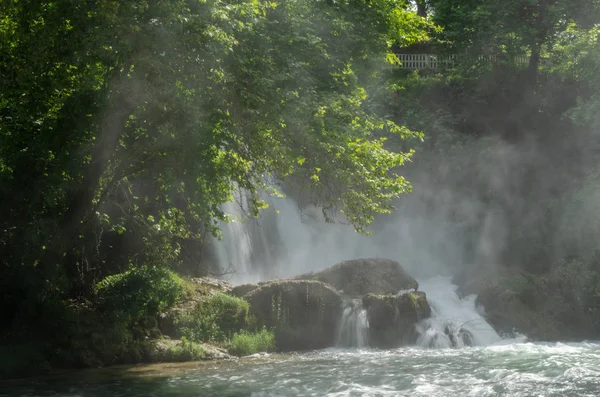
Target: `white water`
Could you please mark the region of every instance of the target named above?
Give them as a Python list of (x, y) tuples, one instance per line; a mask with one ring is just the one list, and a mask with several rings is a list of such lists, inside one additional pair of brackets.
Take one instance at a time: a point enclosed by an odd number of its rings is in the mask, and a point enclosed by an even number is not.
[(247, 222), (252, 221), (245, 219), (246, 215), (243, 211), (243, 203), (231, 202), (223, 205), (223, 211), (228, 214), (230, 218), (230, 222), (222, 222), (220, 226), (222, 231), (223, 240), (216, 244), (217, 254), (221, 268), (226, 272), (232, 272), (233, 277), (232, 281), (243, 282), (241, 281), (252, 282), (260, 281), (258, 274), (253, 274), (250, 268), (253, 247), (248, 229)]
[(338, 347), (346, 348), (350, 347), (357, 348), (365, 348), (368, 344), (368, 331), (369, 325), (367, 316), (367, 312), (363, 307), (361, 299), (354, 299), (352, 300), (347, 300), (343, 302), (343, 310), (338, 331), (338, 337), (336, 345)]
[[(361, 257), (389, 257), (392, 252), (384, 253), (380, 240), (358, 234), (350, 226), (343, 224), (330, 224), (325, 222), (319, 209), (312, 207), (301, 211), (295, 201), (289, 198), (284, 199), (261, 197), (269, 204), (269, 208), (262, 211), (262, 220), (268, 217), (276, 220), (271, 223), (249, 219), (245, 221), (222, 224), (224, 239), (217, 244), (217, 258), (222, 268), (234, 267), (240, 270), (228, 277), (230, 281), (237, 284), (253, 282), (267, 278), (282, 278), (313, 271), (321, 270), (341, 261)], [(227, 203), (222, 209), (236, 219), (245, 217), (238, 203)], [(265, 252), (271, 259), (267, 267), (264, 260), (256, 260), (257, 252)], [(278, 234), (278, 241), (269, 240), (265, 229), (271, 229), (269, 235)]]
[(467, 330), (466, 335), (472, 335), (472, 345), (479, 346), (487, 346), (500, 342), (502, 339), (496, 331), (485, 320), (476, 306), (474, 294), (461, 299), (457, 292), (457, 286), (453, 285), (450, 278), (438, 276), (420, 282), (419, 289), (425, 292), (432, 310), (431, 317), (422, 321), (417, 327), (420, 336), (418, 342), (420, 346), (441, 348), (448, 347), (464, 347), (466, 343), (461, 336)]
[(0, 395), (8, 397), (75, 397), (84, 396), (107, 397), (163, 397), (213, 396), (218, 397), (311, 397), (315, 396), (332, 397), (395, 397), (399, 396), (414, 397), (494, 397), (498, 396), (515, 397), (543, 396), (548, 397), (596, 397), (600, 395), (600, 344), (585, 343), (518, 343), (461, 349), (424, 349), (416, 346), (392, 350), (346, 350), (334, 349), (299, 355), (269, 355), (248, 359), (202, 364), (194, 363), (177, 365), (137, 366), (132, 372), (123, 367), (111, 375), (100, 370), (65, 374), (63, 380), (52, 378), (3, 385), (0, 381)]
[[(224, 225), (224, 239), (219, 246), (218, 256), (221, 264), (238, 266), (240, 270), (231, 277), (233, 283), (254, 282), (267, 278), (287, 277), (311, 271), (323, 269), (343, 260), (365, 257), (384, 257), (400, 261), (411, 275), (419, 272), (423, 262), (406, 262), (404, 258), (429, 257), (419, 252), (424, 245), (415, 245), (407, 249), (406, 242), (413, 243), (411, 239), (406, 240), (406, 224), (398, 224), (395, 231), (394, 224), (386, 226), (384, 233), (370, 237), (363, 236), (354, 232), (348, 225), (325, 223), (322, 216), (317, 209), (311, 208), (302, 213), (292, 199), (265, 198), (270, 207), (271, 215), (276, 214), (274, 224), (258, 224), (255, 220), (237, 221)], [(432, 316), (418, 324), (417, 330), (420, 336), (418, 342), (420, 346), (435, 348), (493, 345), (502, 339), (482, 316), (475, 304), (475, 295), (460, 299), (450, 277), (440, 276), (430, 271), (430, 277), (422, 278), (419, 289), (425, 292), (432, 309)], [(344, 347), (367, 347), (367, 312), (356, 302), (345, 302), (337, 344)], [(275, 234), (279, 236), (280, 252), (279, 263), (268, 263), (269, 271), (264, 271), (265, 263), (257, 263), (255, 251), (268, 251), (273, 244), (269, 242), (264, 231), (266, 227), (275, 228)], [(239, 204), (229, 204), (224, 209), (239, 220), (244, 216)], [(444, 270), (443, 265), (434, 263), (428, 268)], [(391, 235), (398, 239), (396, 244), (389, 243)], [(262, 259), (276, 256), (272, 253)]]

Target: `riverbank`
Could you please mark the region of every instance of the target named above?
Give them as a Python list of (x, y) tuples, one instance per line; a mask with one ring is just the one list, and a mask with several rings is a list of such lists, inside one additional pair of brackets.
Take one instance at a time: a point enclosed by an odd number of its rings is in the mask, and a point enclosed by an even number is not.
[[(298, 276), (292, 279), (266, 281), (241, 292), (222, 280), (203, 278), (184, 279), (166, 268), (139, 267), (106, 278), (98, 283), (91, 300), (87, 302), (63, 302), (55, 307), (65, 311), (54, 320), (60, 332), (42, 334), (36, 343), (27, 343), (22, 337), (20, 342), (0, 348), (0, 374), (5, 378), (43, 374), (57, 368), (97, 368), (123, 364), (151, 363), (227, 359), (264, 352), (312, 351), (337, 346), (340, 338), (340, 324), (356, 324), (355, 315), (363, 318), (361, 329), (345, 342), (350, 346), (360, 346), (368, 341), (363, 335), (369, 335), (368, 346), (392, 348), (417, 343), (416, 323), (431, 314), (424, 292), (416, 291), (418, 284), (397, 262), (387, 259), (365, 258), (341, 262), (321, 272)], [(344, 302), (354, 302), (350, 311)]]
[[(221, 280), (205, 278), (183, 278), (166, 269), (137, 268), (109, 277), (98, 284), (93, 303), (86, 305), (76, 302), (67, 306), (70, 316), (57, 317), (63, 333), (46, 333), (46, 339), (0, 347), (0, 378), (13, 378), (55, 373), (57, 369), (99, 368), (123, 365), (155, 364), (164, 369), (164, 363), (232, 361), (236, 358), (268, 352), (308, 352), (335, 347), (396, 349), (403, 346), (438, 348), (493, 345), (518, 333), (534, 340), (570, 340), (593, 339), (592, 332), (578, 339), (565, 322), (555, 315), (561, 307), (553, 299), (541, 300), (560, 280), (562, 289), (576, 286), (569, 277), (577, 268), (566, 267), (565, 272), (544, 278), (517, 271), (495, 267), (493, 272), (473, 271), (455, 277), (454, 282), (448, 277), (436, 277), (423, 281), (422, 286), (396, 262), (388, 259), (363, 258), (341, 262), (323, 271), (300, 275), (292, 279), (272, 280), (253, 285), (234, 286)], [(486, 313), (483, 317), (478, 305), (483, 305)], [(576, 331), (593, 330), (590, 326)]]
[(99, 368), (128, 364), (172, 362), (224, 359), (274, 350), (274, 332), (259, 327), (249, 313), (249, 304), (245, 299), (230, 295), (231, 285), (221, 280), (206, 278), (183, 278), (164, 268), (139, 267), (104, 279), (86, 300), (53, 301), (47, 306), (55, 316), (47, 320), (52, 326), (45, 332), (22, 334), (16, 332), (5, 337), (0, 346), (0, 379), (41, 375), (59, 368)]
[(276, 360), (292, 359), (299, 354), (267, 353), (257, 353), (250, 356), (208, 359), (194, 361), (178, 362), (123, 364), (99, 368), (63, 369), (53, 369), (47, 374), (25, 377), (20, 377), (2, 380), (2, 386), (7, 388), (20, 386), (45, 384), (49, 385), (75, 381), (78, 384), (110, 383), (116, 381), (123, 381), (139, 379), (157, 379), (182, 376), (188, 373), (203, 370), (217, 371), (221, 369), (230, 370), (234, 368), (252, 363), (264, 363)]
[(600, 346), (592, 343), (515, 343), (509, 341), (505, 344), (463, 349), (428, 349), (409, 347), (391, 350), (337, 350), (331, 349), (299, 355), (282, 356), (272, 355), (262, 358), (239, 359), (234, 362), (216, 362), (208, 365), (191, 363), (163, 367), (143, 366), (126, 371), (126, 378), (120, 377), (118, 368), (110, 369), (111, 376), (96, 375), (95, 370), (86, 372), (86, 378), (80, 378), (80, 370), (53, 382), (15, 383), (9, 386), (0, 385), (0, 393), (6, 397), (59, 395), (65, 397), (74, 397), (82, 395), (136, 397), (159, 396), (182, 397), (187, 396), (238, 397), (255, 395), (300, 397), (316, 396), (367, 395), (421, 397), (474, 395), (481, 396), (524, 396), (538, 394), (555, 397), (597, 396), (600, 391), (597, 363), (600, 359)]

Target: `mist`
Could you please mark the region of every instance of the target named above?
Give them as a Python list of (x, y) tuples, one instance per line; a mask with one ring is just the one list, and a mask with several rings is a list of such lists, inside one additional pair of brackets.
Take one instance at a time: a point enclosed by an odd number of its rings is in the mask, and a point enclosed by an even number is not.
[[(326, 223), (319, 208), (312, 206), (301, 207), (291, 196), (284, 199), (263, 196), (269, 205), (258, 220), (251, 219), (231, 224), (224, 224), (224, 239), (219, 244), (221, 265), (232, 265), (240, 271), (230, 276), (233, 282), (253, 282), (267, 279), (288, 277), (307, 272), (321, 270), (343, 260), (368, 257), (388, 258), (399, 261), (414, 277), (421, 279), (441, 275), (451, 276), (462, 270), (465, 265), (474, 265), (491, 270), (505, 266), (528, 266), (527, 262), (537, 255), (537, 239), (558, 241), (567, 233), (573, 217), (589, 213), (596, 205), (593, 196), (582, 198), (580, 207), (566, 206), (561, 201), (565, 186), (570, 186), (575, 177), (581, 174), (592, 158), (593, 149), (582, 144), (583, 137), (555, 142), (551, 139), (541, 142), (530, 135), (517, 142), (508, 142), (500, 137), (474, 139), (462, 144), (427, 146), (427, 139), (410, 164), (402, 170), (414, 188), (395, 203), (397, 209), (392, 214), (378, 216), (370, 228), (374, 235), (366, 236), (355, 232), (351, 226), (341, 223)], [(562, 243), (547, 247), (545, 255), (559, 259), (565, 250)], [(229, 205), (225, 211), (242, 216), (238, 205)], [(228, 257), (223, 252), (235, 253)]]

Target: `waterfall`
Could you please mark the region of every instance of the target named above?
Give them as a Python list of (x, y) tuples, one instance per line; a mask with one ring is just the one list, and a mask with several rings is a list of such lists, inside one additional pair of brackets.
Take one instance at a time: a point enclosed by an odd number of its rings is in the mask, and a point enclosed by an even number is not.
[(450, 278), (439, 276), (420, 282), (420, 289), (427, 293), (427, 298), (432, 310), (431, 317), (420, 322), (417, 326), (417, 331), (419, 335), (418, 344), (424, 347), (436, 348), (453, 347), (461, 347), (477, 345), (485, 346), (499, 342), (501, 338), (498, 334), (483, 317), (476, 307), (475, 296), (469, 296), (461, 299), (457, 293), (457, 286), (453, 285)]
[(236, 202), (231, 202), (224, 204), (222, 210), (232, 218), (230, 222), (224, 222), (220, 225), (223, 239), (216, 244), (216, 252), (219, 264), (226, 273), (232, 272), (232, 277), (245, 280), (248, 280), (259, 275), (252, 274), (251, 268), (252, 252), (253, 249), (249, 231), (244, 219), (245, 215), (241, 205)]
[[(283, 278), (326, 268), (340, 261), (362, 257), (385, 257), (399, 260), (408, 272), (421, 279), (420, 290), (425, 292), (432, 309), (431, 317), (417, 324), (418, 344), (427, 347), (459, 347), (473, 345), (491, 345), (502, 339), (477, 310), (474, 296), (459, 298), (456, 286), (452, 284), (450, 278), (439, 276), (428, 278), (435, 274), (449, 274), (448, 267), (440, 261), (437, 254), (428, 249), (444, 237), (444, 233), (437, 234), (431, 224), (411, 218), (410, 214), (401, 220), (384, 224), (375, 236), (368, 237), (360, 235), (347, 225), (326, 223), (317, 208), (306, 208), (301, 212), (295, 200), (264, 197), (269, 206), (259, 220), (245, 218), (243, 207), (235, 202), (226, 204), (223, 209), (234, 218), (234, 222), (222, 224), (224, 239), (217, 244), (217, 258), (221, 267), (238, 269), (228, 279), (235, 284), (261, 281), (266, 279)], [(360, 301), (346, 301), (344, 305), (338, 336), (338, 347), (367, 347), (368, 322)]]
[(337, 347), (348, 347), (363, 348), (368, 345), (368, 331), (369, 325), (366, 310), (363, 308), (361, 299), (355, 299), (351, 300), (345, 300), (343, 303), (343, 309), (338, 332)]

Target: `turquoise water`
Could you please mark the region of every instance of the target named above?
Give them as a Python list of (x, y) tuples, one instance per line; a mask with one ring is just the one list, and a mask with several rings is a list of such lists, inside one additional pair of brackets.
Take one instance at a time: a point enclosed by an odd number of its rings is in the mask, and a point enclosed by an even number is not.
[(55, 379), (13, 383), (0, 387), (0, 396), (66, 396), (70, 397), (117, 396), (129, 397), (138, 396), (228, 396), (266, 397), (287, 396), (565, 396), (600, 396), (600, 344), (594, 343), (552, 344), (508, 343), (499, 345), (473, 348), (441, 349), (404, 348), (390, 351), (356, 350), (329, 350), (298, 355), (259, 357), (227, 362), (216, 362), (203, 365), (191, 364), (170, 368), (163, 366), (136, 367), (134, 371), (127, 369), (114, 370), (108, 375), (100, 371), (73, 372)]

